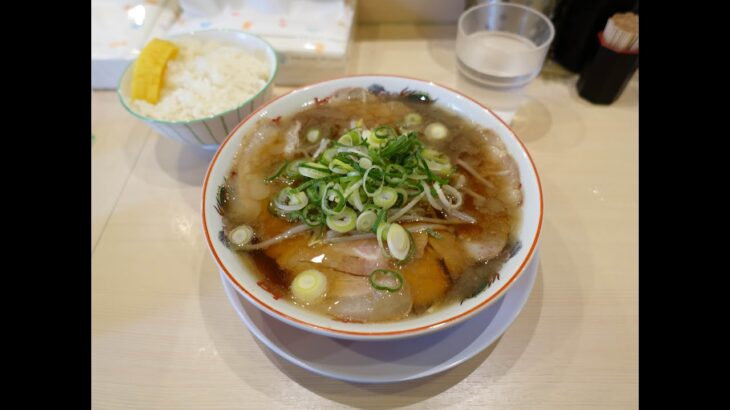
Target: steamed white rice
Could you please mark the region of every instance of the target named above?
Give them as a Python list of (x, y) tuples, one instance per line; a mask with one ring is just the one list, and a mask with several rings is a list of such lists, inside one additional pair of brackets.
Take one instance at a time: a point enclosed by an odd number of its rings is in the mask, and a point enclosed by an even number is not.
[(269, 65), (263, 54), (257, 55), (237, 47), (213, 40), (188, 39), (172, 40), (179, 48), (178, 56), (168, 62), (159, 101), (155, 106), (143, 100), (135, 100), (131, 102), (131, 108), (140, 114), (155, 119), (170, 121), (180, 121), (198, 119), (222, 113), (235, 108), (257, 94), (269, 80)]

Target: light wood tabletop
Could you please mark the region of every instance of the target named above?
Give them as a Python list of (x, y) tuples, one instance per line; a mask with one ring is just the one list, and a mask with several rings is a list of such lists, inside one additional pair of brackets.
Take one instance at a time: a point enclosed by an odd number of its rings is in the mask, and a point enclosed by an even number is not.
[[(541, 75), (526, 90), (526, 103), (514, 117), (513, 128), (527, 146), (539, 170), (546, 200), (538, 278), (523, 312), (499, 340), (476, 357), (447, 372), (416, 381), (385, 385), (361, 385), (324, 378), (290, 364), (256, 341), (237, 316), (225, 296), (215, 264), (205, 245), (199, 212), (202, 179), (213, 154), (166, 139), (124, 111), (114, 92), (92, 92), (92, 370), (92, 403), (94, 408), (250, 408), (315, 409), (348, 408), (632, 409), (638, 407), (638, 74), (617, 102), (609, 106), (594, 106), (578, 97), (575, 87), (577, 79), (548, 64)], [(454, 57), (455, 26), (361, 25), (357, 30), (348, 72), (395, 74), (418, 77), (459, 89)], [(290, 90), (278, 87), (275, 95)]]

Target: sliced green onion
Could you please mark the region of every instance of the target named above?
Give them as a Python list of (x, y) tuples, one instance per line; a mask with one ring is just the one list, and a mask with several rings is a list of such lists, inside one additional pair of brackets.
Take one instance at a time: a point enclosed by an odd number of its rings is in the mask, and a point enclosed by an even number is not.
[(269, 202), (268, 209), (270, 213), (279, 217), (285, 220), (290, 223), (295, 223), (301, 221), (302, 217), (301, 213), (298, 211), (286, 211), (278, 207), (275, 200)]
[(343, 194), (347, 199), (353, 192), (354, 192), (358, 190), (362, 183), (362, 181), (360, 180), (356, 180), (356, 181), (350, 184), (345, 190)]
[(359, 212), (363, 211), (365, 207), (362, 201), (362, 196), (361, 196), (359, 187), (355, 191), (351, 192), (349, 196), (347, 198), (347, 202), (357, 209)]
[(323, 153), (321, 159), (320, 157), (320, 162), (324, 163), (325, 164), (329, 164), (330, 162), (334, 157), (337, 153), (337, 149), (334, 147), (333, 147), (326, 149)]
[(314, 162), (303, 162), (299, 164), (298, 169), (299, 174), (308, 178), (315, 179), (326, 177), (332, 175), (328, 167), (322, 164)]
[(325, 216), (320, 207), (316, 206), (313, 204), (308, 204), (301, 212), (302, 218), (305, 223), (310, 226), (318, 226), (324, 224), (325, 220)]
[(387, 211), (383, 209), (375, 207), (374, 203), (372, 206), (376, 208), (372, 209), (376, 212), (377, 216), (377, 218), (374, 224), (373, 223), (373, 228), (372, 232), (377, 234), (377, 230), (383, 223), (387, 222)]
[(320, 202), (322, 197), (324, 188), (326, 185), (325, 181), (316, 181), (317, 183), (311, 185), (304, 190), (312, 203), (316, 203)]
[(368, 150), (368, 155), (371, 159), (373, 162), (373, 164), (378, 165), (384, 168), (387, 164), (380, 158), (379, 151), (377, 148), (371, 148), (369, 149)]
[(440, 177), (434, 174), (431, 170), (426, 162), (426, 161), (417, 151), (416, 155), (422, 167), (428, 176), (428, 180), (431, 182), (436, 181), (441, 183), (444, 184), (448, 183), (448, 179), (446, 178)]
[(346, 174), (354, 170), (352, 166), (343, 161), (339, 159), (335, 158), (330, 162), (328, 166), (330, 171), (339, 174)]
[(395, 134), (394, 130), (390, 127), (386, 126), (379, 126), (370, 132), (367, 137), (367, 143), (370, 148), (379, 148), (386, 144), (389, 138), (394, 138)]
[(402, 183), (405, 179), (408, 172), (405, 167), (397, 164), (392, 163), (387, 165), (385, 169), (387, 183), (392, 184), (398, 184)]
[(423, 189), (420, 184), (419, 182), (407, 180), (407, 181), (402, 184), (409, 192), (409, 195), (414, 195), (419, 193), (423, 191)]
[(330, 175), (325, 177), (316, 179), (311, 179), (299, 185), (295, 188), (294, 187), (294, 192), (301, 192), (313, 185), (322, 182), (328, 182), (339, 177), (339, 175)]
[(451, 163), (447, 155), (439, 151), (434, 149), (426, 148), (421, 151), (420, 154), (422, 158), (430, 161), (434, 161), (440, 163)]
[(288, 161), (286, 161), (273, 175), (265, 179), (266, 182), (271, 182), (273, 181), (281, 175), (287, 167), (288, 165)]
[(386, 125), (382, 125), (377, 127), (373, 130), (373, 134), (378, 138), (381, 139), (394, 138), (396, 135), (395, 130), (391, 127)]
[(398, 207), (404, 204), (405, 204), (409, 197), (408, 193), (405, 189), (401, 188), (395, 188), (395, 190), (398, 195), (398, 197), (396, 203), (392, 206)]
[(357, 214), (350, 207), (345, 207), (343, 211), (336, 215), (330, 215), (326, 217), (326, 223), (329, 228), (333, 230), (338, 232), (343, 233), (347, 232), (355, 228), (356, 224)]
[(401, 261), (406, 260), (408, 257), (412, 246), (411, 245), (412, 240), (409, 232), (400, 225), (396, 223), (392, 223), (388, 229), (387, 234), (387, 242), (389, 251), (392, 256)]
[(435, 141), (439, 141), (444, 139), (448, 137), (448, 130), (442, 123), (437, 122), (429, 124), (425, 129), (424, 133), (428, 139)]
[(241, 247), (246, 245), (251, 242), (254, 236), (254, 230), (250, 226), (246, 225), (240, 225), (229, 232), (228, 237), (229, 242), (236, 247)]
[(453, 170), (449, 157), (443, 153), (432, 149), (424, 149), (421, 153), (422, 158), (424, 159), (429, 169), (434, 172), (441, 174), (450, 174)]
[(294, 192), (293, 188), (286, 187), (279, 192), (274, 202), (276, 207), (286, 212), (295, 211), (302, 209), (308, 204), (308, 198), (305, 192)]
[(406, 115), (404, 118), (405, 125), (409, 126), (420, 125), (422, 121), (422, 116), (417, 113), (413, 112)]
[(357, 146), (355, 147), (337, 147), (336, 150), (338, 154), (343, 153), (351, 153), (366, 157), (368, 156), (368, 153), (366, 148), (362, 146)]
[(299, 166), (306, 161), (302, 160), (296, 160), (289, 163), (286, 168), (286, 174), (289, 178), (294, 179), (299, 178), (297, 177), (301, 176), (299, 169)]
[(364, 208), (364, 210), (370, 210), (376, 213), (376, 214), (381, 210), (377, 206), (371, 203), (368, 203)]
[(358, 162), (359, 166), (365, 169), (368, 169), (373, 165), (372, 160), (371, 160), (367, 157), (361, 157)]
[(419, 181), (422, 180), (426, 180), (428, 179), (428, 175), (417, 173), (413, 173), (409, 175), (406, 178)]
[(356, 223), (356, 229), (361, 232), (368, 232), (372, 230), (372, 227), (377, 218), (377, 216), (375, 212), (371, 210), (366, 210), (360, 214), (357, 218)]
[(393, 270), (379, 269), (372, 272), (369, 276), (369, 281), (372, 287), (376, 289), (391, 292), (397, 292), (402, 288), (404, 280), (401, 274)]
[[(385, 176), (382, 168), (376, 165), (373, 165), (365, 172), (362, 178), (363, 184), (363, 190), (367, 196), (372, 197), (378, 194), (382, 189), (384, 185), (385, 181)], [(375, 170), (378, 170), (381, 176), (380, 181), (377, 185), (377, 189), (370, 191), (368, 189), (369, 184), (368, 183), (368, 178), (370, 173)]]
[(411, 260), (415, 254), (415, 242), (413, 238), (412, 234), (410, 230), (406, 230), (409, 242), (409, 248), (408, 252), (405, 257), (405, 258), (396, 262), (396, 265), (401, 266), (406, 264), (411, 261)]
[(310, 269), (297, 274), (290, 287), (293, 296), (298, 300), (305, 303), (312, 303), (317, 301), (326, 293), (327, 287), (327, 278), (321, 271)]
[[(383, 243), (385, 240), (387, 243), (387, 234), (390, 228), (390, 224), (386, 222), (380, 222), (381, 218), (379, 214), (378, 220), (376, 220), (377, 226), (376, 232), (376, 236), (379, 246), (381, 250), (386, 256), (390, 256), (387, 248)], [(386, 210), (381, 210), (382, 214), (386, 214)]]
[(312, 128), (308, 130), (306, 134), (306, 138), (308, 142), (313, 143), (317, 142), (320, 138), (321, 137), (321, 133), (319, 129), (315, 128)]
[(412, 169), (417, 167), (419, 163), (418, 159), (415, 155), (411, 155), (411, 156), (406, 157), (404, 161), (402, 163), (403, 166), (409, 169)]
[(385, 159), (391, 159), (397, 156), (409, 153), (413, 151), (414, 147), (418, 146), (417, 135), (416, 133), (409, 133), (400, 136), (394, 139), (390, 139), (383, 149), (380, 152), (380, 156)]
[(362, 142), (361, 132), (362, 132), (361, 128), (356, 127), (347, 131), (338, 141), (342, 144), (351, 146), (360, 145)]
[(398, 198), (398, 193), (394, 188), (388, 187), (383, 187), (378, 194), (373, 196), (373, 202), (378, 206), (384, 209), (388, 209), (393, 206), (396, 202)]
[[(363, 131), (361, 126), (359, 126), (354, 129), (349, 131), (349, 132), (352, 137), (354, 145), (359, 145), (363, 144), (362, 131)], [(360, 121), (359, 124), (362, 124), (362, 121)]]
[[(335, 185), (332, 183), (330, 183), (325, 187), (321, 201), (321, 207), (326, 215), (337, 215), (345, 209), (346, 203), (345, 198), (342, 192), (338, 189), (332, 189), (336, 186), (339, 187), (339, 185)], [(330, 206), (331, 201), (335, 203), (334, 207)]]
[(356, 181), (360, 181), (362, 179), (361, 174), (360, 174), (356, 172), (351, 172), (346, 175), (348, 176), (340, 176), (339, 178), (339, 182), (348, 184)]
[(345, 134), (338, 139), (338, 143), (339, 143), (346, 146), (353, 146), (354, 144), (354, 142), (350, 134)]
[(435, 173), (445, 177), (449, 177), (453, 173), (454, 169), (450, 164), (445, 165), (437, 163), (430, 161), (426, 161), (427, 165), (431, 171), (435, 172)]

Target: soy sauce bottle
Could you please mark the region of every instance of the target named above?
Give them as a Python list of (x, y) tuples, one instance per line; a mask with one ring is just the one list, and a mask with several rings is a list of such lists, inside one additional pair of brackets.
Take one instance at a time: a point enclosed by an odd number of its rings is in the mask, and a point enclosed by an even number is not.
[(597, 34), (603, 30), (609, 18), (616, 13), (631, 11), (638, 12), (638, 0), (562, 0), (557, 5), (554, 12), (553, 21), (556, 31), (555, 37), (553, 42), (552, 59), (568, 70), (577, 73), (583, 69), (587, 61), (593, 57), (598, 49)]

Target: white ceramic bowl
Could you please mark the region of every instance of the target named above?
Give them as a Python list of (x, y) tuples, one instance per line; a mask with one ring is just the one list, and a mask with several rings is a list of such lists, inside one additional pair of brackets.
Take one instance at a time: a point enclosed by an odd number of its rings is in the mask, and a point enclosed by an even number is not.
[[(420, 335), (440, 330), (470, 318), (502, 297), (531, 260), (538, 240), (542, 223), (543, 207), (542, 192), (537, 170), (525, 147), (509, 127), (489, 110), (475, 101), (455, 91), (433, 83), (404, 77), (367, 75), (340, 78), (309, 85), (282, 96), (263, 106), (240, 124), (223, 143), (211, 162), (204, 183), (202, 195), (202, 215), (205, 234), (209, 248), (218, 266), (238, 292), (258, 308), (276, 318), (296, 327), (316, 333), (338, 338), (360, 340), (385, 340)], [(503, 141), (509, 153), (515, 160), (519, 169), (523, 192), (523, 219), (518, 235), (522, 247), (502, 268), (499, 279), (477, 296), (428, 314), (395, 322), (383, 323), (346, 323), (302, 309), (283, 299), (275, 300), (271, 294), (257, 285), (258, 275), (247, 267), (234, 252), (228, 249), (218, 238), (223, 227), (221, 217), (215, 210), (217, 188), (230, 170), (233, 159), (244, 138), (259, 121), (293, 114), (312, 104), (315, 98), (322, 99), (345, 87), (369, 87), (376, 84), (391, 92), (398, 92), (406, 88), (426, 92), (436, 99), (435, 104), (468, 120), (494, 131)]]
[(159, 133), (167, 137), (184, 143), (202, 146), (206, 149), (215, 150), (237, 124), (272, 97), (274, 82), (278, 69), (278, 62), (275, 50), (264, 40), (254, 35), (245, 32), (232, 30), (205, 30), (166, 37), (171, 40), (182, 39), (192, 37), (199, 39), (210, 39), (236, 45), (247, 51), (257, 53), (263, 52), (269, 65), (269, 81), (252, 97), (244, 101), (232, 109), (212, 116), (184, 121), (166, 121), (149, 118), (134, 111), (130, 105), (131, 84), (133, 61), (126, 69), (120, 81), (118, 92), (121, 103), (129, 113), (145, 122)]

